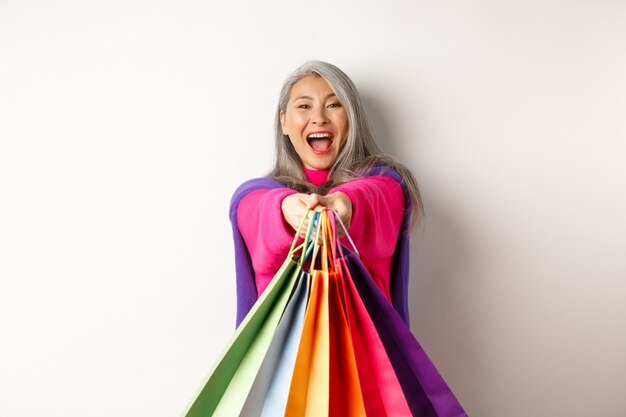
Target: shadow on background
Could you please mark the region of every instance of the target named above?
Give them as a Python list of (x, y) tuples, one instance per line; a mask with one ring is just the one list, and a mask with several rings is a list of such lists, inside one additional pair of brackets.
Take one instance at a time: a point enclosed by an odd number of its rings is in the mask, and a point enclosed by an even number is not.
[[(361, 94), (366, 108), (368, 119), (376, 141), (382, 151), (392, 156), (407, 166), (415, 176), (420, 187), (426, 214), (411, 235), (411, 250), (409, 286), (409, 306), (412, 331), (424, 349), (466, 410), (471, 415), (471, 408), (481, 409), (477, 402), (480, 397), (479, 388), (473, 383), (481, 370), (475, 367), (477, 353), (475, 339), (480, 336), (480, 320), (477, 311), (473, 310), (473, 293), (467, 291), (476, 276), (476, 270), (471, 264), (473, 258), (471, 245), (459, 222), (446, 207), (445, 201), (439, 201), (436, 196), (446, 193), (427, 192), (418, 174), (419, 169), (408, 162), (419, 147), (420, 138), (414, 137), (402, 140), (394, 140), (400, 136), (395, 124), (388, 122), (388, 114), (394, 112), (394, 103), (385, 103), (383, 96), (365, 93)], [(419, 117), (412, 117), (411, 124), (419, 125)]]

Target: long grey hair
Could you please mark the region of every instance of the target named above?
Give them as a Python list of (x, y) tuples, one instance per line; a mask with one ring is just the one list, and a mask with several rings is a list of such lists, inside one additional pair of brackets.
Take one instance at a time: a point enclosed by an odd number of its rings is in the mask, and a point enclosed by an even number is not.
[[(266, 175), (302, 193), (316, 193), (324, 196), (331, 188), (362, 176), (372, 167), (380, 165), (394, 169), (403, 179), (409, 192), (412, 205), (410, 231), (418, 224), (424, 213), (423, 205), (417, 182), (409, 170), (390, 156), (382, 153), (375, 142), (368, 124), (361, 98), (352, 80), (339, 68), (329, 63), (313, 60), (305, 63), (293, 72), (285, 81), (281, 89), (275, 119), (275, 154), (273, 167)], [(283, 134), (280, 118), (280, 112), (286, 112), (291, 90), (294, 84), (307, 75), (322, 76), (341, 102), (348, 116), (348, 131), (345, 144), (330, 171), (327, 181), (318, 188), (308, 181), (302, 169), (302, 163), (288, 136)]]

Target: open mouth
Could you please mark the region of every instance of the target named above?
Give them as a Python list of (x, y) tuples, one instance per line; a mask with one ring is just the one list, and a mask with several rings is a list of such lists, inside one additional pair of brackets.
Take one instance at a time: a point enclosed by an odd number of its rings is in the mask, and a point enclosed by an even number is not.
[(334, 137), (331, 133), (327, 132), (319, 132), (307, 135), (307, 142), (312, 149), (318, 153), (324, 153), (329, 151), (334, 139)]

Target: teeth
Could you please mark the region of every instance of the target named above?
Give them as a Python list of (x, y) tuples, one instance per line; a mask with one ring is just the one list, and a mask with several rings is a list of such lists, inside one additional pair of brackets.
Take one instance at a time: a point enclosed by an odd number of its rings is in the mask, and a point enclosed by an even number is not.
[(322, 138), (331, 137), (332, 135), (328, 133), (315, 133), (310, 135), (309, 134), (308, 138)]

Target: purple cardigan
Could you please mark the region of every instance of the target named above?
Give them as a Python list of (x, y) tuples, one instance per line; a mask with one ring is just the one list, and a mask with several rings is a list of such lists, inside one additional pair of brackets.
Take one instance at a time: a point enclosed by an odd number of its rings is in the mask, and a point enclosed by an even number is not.
[[(285, 185), (269, 177), (262, 177), (249, 180), (240, 185), (232, 196), (230, 204), (230, 218), (232, 227), (235, 252), (236, 271), (237, 313), (236, 326), (240, 324), (256, 301), (258, 296), (255, 280), (255, 274), (249, 252), (238, 227), (237, 220), (237, 208), (240, 201), (247, 193), (259, 189), (267, 189), (286, 188)], [(409, 262), (410, 253), (409, 248), (409, 235), (408, 231), (412, 206), (410, 197), (405, 183), (400, 175), (394, 170), (388, 167), (376, 166), (363, 176), (387, 175), (395, 179), (401, 184), (404, 191), (405, 203), (405, 210), (398, 240), (392, 260), (392, 269), (390, 285), (390, 293), (393, 306), (405, 322), (409, 325), (408, 294)]]

